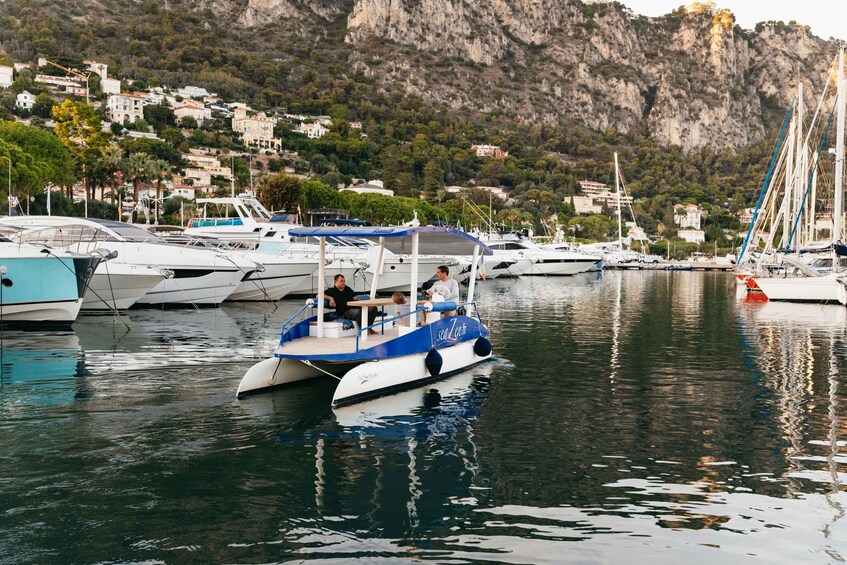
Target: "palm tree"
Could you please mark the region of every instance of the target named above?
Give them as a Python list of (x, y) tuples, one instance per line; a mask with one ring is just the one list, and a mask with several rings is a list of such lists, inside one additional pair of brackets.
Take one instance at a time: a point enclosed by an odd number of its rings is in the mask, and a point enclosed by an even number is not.
[(156, 205), (154, 219), (154, 223), (158, 225), (158, 204), (161, 198), (162, 189), (162, 181), (171, 173), (172, 169), (170, 163), (161, 159), (150, 161), (150, 179), (155, 178), (157, 185), (156, 194)]
[[(137, 206), (139, 199), (139, 191), (140, 183), (150, 178), (150, 165), (151, 161), (150, 156), (144, 153), (133, 153), (128, 159), (123, 162), (123, 170), (129, 179), (131, 179), (133, 186), (133, 199)], [(132, 216), (132, 223), (137, 219), (137, 212), (133, 209)]]
[[(115, 187), (115, 175), (120, 170), (123, 158), (123, 152), (118, 146), (110, 145), (102, 150), (97, 160), (97, 166), (105, 172), (110, 184), (111, 194), (111, 203), (114, 204), (116, 192)], [(101, 187), (101, 201), (105, 198), (103, 191), (105, 187)]]

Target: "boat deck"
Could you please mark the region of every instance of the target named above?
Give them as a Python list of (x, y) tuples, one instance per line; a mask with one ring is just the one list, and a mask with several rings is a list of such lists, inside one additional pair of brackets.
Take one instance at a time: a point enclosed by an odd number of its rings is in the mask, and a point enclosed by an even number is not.
[[(356, 352), (356, 336), (342, 337), (325, 337), (320, 339), (310, 336), (297, 339), (278, 347), (276, 353), (288, 356), (307, 356), (349, 354)], [(398, 328), (387, 328), (384, 334), (369, 335), (366, 340), (359, 339), (359, 350), (371, 348), (396, 338), (399, 336)]]

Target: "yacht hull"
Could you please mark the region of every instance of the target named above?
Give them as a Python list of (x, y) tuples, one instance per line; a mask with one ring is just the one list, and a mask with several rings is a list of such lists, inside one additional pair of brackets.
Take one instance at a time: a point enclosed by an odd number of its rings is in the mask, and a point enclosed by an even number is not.
[(568, 276), (586, 272), (595, 268), (598, 261), (596, 259), (574, 260), (543, 260), (536, 261), (533, 265), (524, 275), (559, 276)]
[(136, 306), (160, 306), (164, 304), (181, 306), (204, 305), (218, 305), (231, 295), (241, 283), (245, 273), (237, 269), (227, 270), (218, 270), (202, 274), (204, 270), (193, 270), (186, 269), (178, 273), (175, 278), (162, 281), (136, 302)]
[(277, 264), (264, 262), (265, 271), (255, 272), (246, 280), (242, 281), (232, 294), (228, 297), (226, 301), (276, 301), (290, 294), (312, 275), (316, 266), (312, 263), (285, 263)]
[(797, 277), (793, 278), (773, 277), (761, 277), (755, 279), (758, 286), (769, 300), (778, 301), (810, 302), (821, 303), (847, 303), (847, 293), (843, 284), (833, 277)]
[(114, 263), (110, 265), (104, 261), (97, 269), (85, 293), (82, 305), (82, 310), (105, 311), (128, 309), (166, 278), (163, 274), (153, 269), (138, 265)]

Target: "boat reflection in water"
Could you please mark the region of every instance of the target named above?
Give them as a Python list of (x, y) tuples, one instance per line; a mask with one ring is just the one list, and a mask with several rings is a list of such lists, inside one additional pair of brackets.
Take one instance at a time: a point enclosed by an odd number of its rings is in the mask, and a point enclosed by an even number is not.
[(25, 332), (10, 332), (3, 332), (0, 353), (0, 391), (5, 390), (9, 394), (0, 394), (0, 413), (12, 412), (16, 407), (36, 405), (57, 405), (71, 403), (81, 398), (87, 398), (92, 394), (82, 378), (87, 375), (84, 363), (84, 355), (77, 337), (72, 331), (48, 334), (36, 334)]
[[(463, 517), (473, 510), (472, 504), (465, 509), (449, 493), (464, 492), (462, 499), (487, 496), (488, 487), (478, 460), (474, 425), (489, 391), (492, 374), (504, 361), (480, 365), (436, 383), (316, 414), (296, 407), (295, 402), (310, 399), (319, 404), (318, 394), (332, 396), (332, 382), (322, 390), (312, 385), (288, 389), (284, 395), (272, 393), (243, 404), (253, 418), (263, 415), (260, 406), (266, 407), (264, 418), (279, 418), (280, 409), (290, 408), (302, 419), (321, 417), (323, 422), (288, 421), (277, 434), (278, 444), (294, 458), (303, 445), (312, 449), (314, 496), (314, 510), (321, 519), (305, 520), (301, 514), (283, 527), (285, 542), (297, 553), (329, 557), (341, 551), (349, 558), (370, 556), (377, 545), (387, 554), (416, 556), (434, 554), (435, 548), (421, 549), (408, 541), (417, 529), (446, 528), (462, 518), (454, 515), (447, 524), (443, 509), (445, 504), (458, 508)], [(351, 528), (362, 533), (353, 543), (348, 534)], [(322, 550), (314, 547), (315, 535), (322, 540)]]

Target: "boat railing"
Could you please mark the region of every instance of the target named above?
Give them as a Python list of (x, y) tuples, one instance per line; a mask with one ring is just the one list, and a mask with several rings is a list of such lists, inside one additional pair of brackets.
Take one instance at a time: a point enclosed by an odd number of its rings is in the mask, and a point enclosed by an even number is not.
[(315, 307), (315, 299), (309, 298), (303, 306), (282, 325), (280, 341), (280, 345), (282, 345), (284, 341), (284, 337), (288, 326), (303, 313), (306, 309)]

